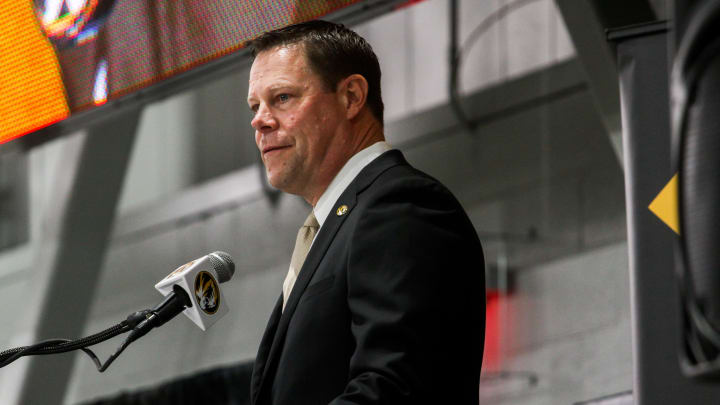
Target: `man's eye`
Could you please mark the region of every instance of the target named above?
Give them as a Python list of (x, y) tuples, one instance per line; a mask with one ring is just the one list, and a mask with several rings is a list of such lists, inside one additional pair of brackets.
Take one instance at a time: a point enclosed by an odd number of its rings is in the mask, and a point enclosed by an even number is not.
[(290, 96), (287, 94), (281, 94), (277, 96), (277, 97), (280, 102), (284, 102), (288, 101)]

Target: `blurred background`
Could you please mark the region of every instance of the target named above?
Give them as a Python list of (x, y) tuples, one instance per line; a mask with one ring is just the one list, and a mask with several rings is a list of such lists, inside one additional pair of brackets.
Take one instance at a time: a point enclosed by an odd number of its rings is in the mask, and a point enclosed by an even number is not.
[[(668, 19), (670, 6), (665, 0), (459, 0), (320, 2), (322, 8), (281, 10), (283, 2), (266, 2), (242, 23), (233, 26), (232, 2), (159, 2), (144, 9), (135, 2), (118, 0), (99, 12), (97, 28), (80, 37), (64, 34), (53, 40), (65, 86), (65, 100), (52, 124), (13, 133), (6, 125), (3, 137), (14, 140), (0, 146), (0, 350), (48, 338), (86, 336), (115, 324), (135, 310), (154, 306), (160, 297), (152, 286), (179, 265), (218, 249), (233, 255), (237, 271), (232, 281), (222, 285), (231, 313), (205, 333), (180, 316), (132, 345), (101, 375), (83, 353), (24, 358), (0, 370), (0, 403), (132, 403), (138, 395), (221, 369), (241, 375), (253, 358), (288, 267), (296, 230), (310, 209), (301, 198), (279, 193), (266, 183), (254, 141), (246, 99), (250, 58), (241, 43), (267, 29), (315, 17), (344, 22), (370, 42), (381, 63), (386, 137), (412, 164), (446, 184), (467, 210), (485, 248), (488, 285), (485, 357), (479, 392), (482, 404), (530, 404), (630, 403), (639, 384), (634, 359), (625, 181), (617, 45), (607, 39), (605, 30)], [(115, 350), (116, 340), (95, 346), (102, 359)], [(115, 20), (117, 13), (135, 18), (137, 27)], [(34, 2), (46, 15), (53, 4)], [(153, 38), (145, 48), (137, 43), (145, 36)]]

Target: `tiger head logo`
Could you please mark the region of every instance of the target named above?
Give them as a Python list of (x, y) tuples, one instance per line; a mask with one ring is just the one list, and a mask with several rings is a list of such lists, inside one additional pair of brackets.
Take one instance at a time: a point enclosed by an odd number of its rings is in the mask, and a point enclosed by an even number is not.
[(195, 280), (194, 287), (196, 299), (201, 309), (207, 314), (211, 315), (218, 311), (220, 301), (220, 294), (219, 288), (215, 279), (211, 274), (205, 271), (201, 271), (196, 275)]

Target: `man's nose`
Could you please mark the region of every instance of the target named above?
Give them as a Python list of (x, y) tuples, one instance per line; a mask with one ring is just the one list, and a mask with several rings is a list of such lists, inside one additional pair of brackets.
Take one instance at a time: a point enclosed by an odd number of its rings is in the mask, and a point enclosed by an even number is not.
[(258, 132), (267, 132), (275, 130), (277, 127), (277, 121), (268, 108), (261, 105), (258, 109), (254, 117), (251, 122), (251, 126)]

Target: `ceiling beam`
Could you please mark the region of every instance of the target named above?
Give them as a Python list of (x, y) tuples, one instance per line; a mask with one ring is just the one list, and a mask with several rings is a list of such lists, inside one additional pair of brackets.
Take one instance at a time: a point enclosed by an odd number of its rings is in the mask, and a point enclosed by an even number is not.
[(597, 109), (606, 128), (611, 144), (622, 167), (622, 132), (618, 80), (614, 47), (606, 40), (606, 30), (628, 25), (655, 20), (656, 14), (647, 0), (554, 0), (563, 18), (576, 50), (577, 56), (586, 74), (588, 83)]

